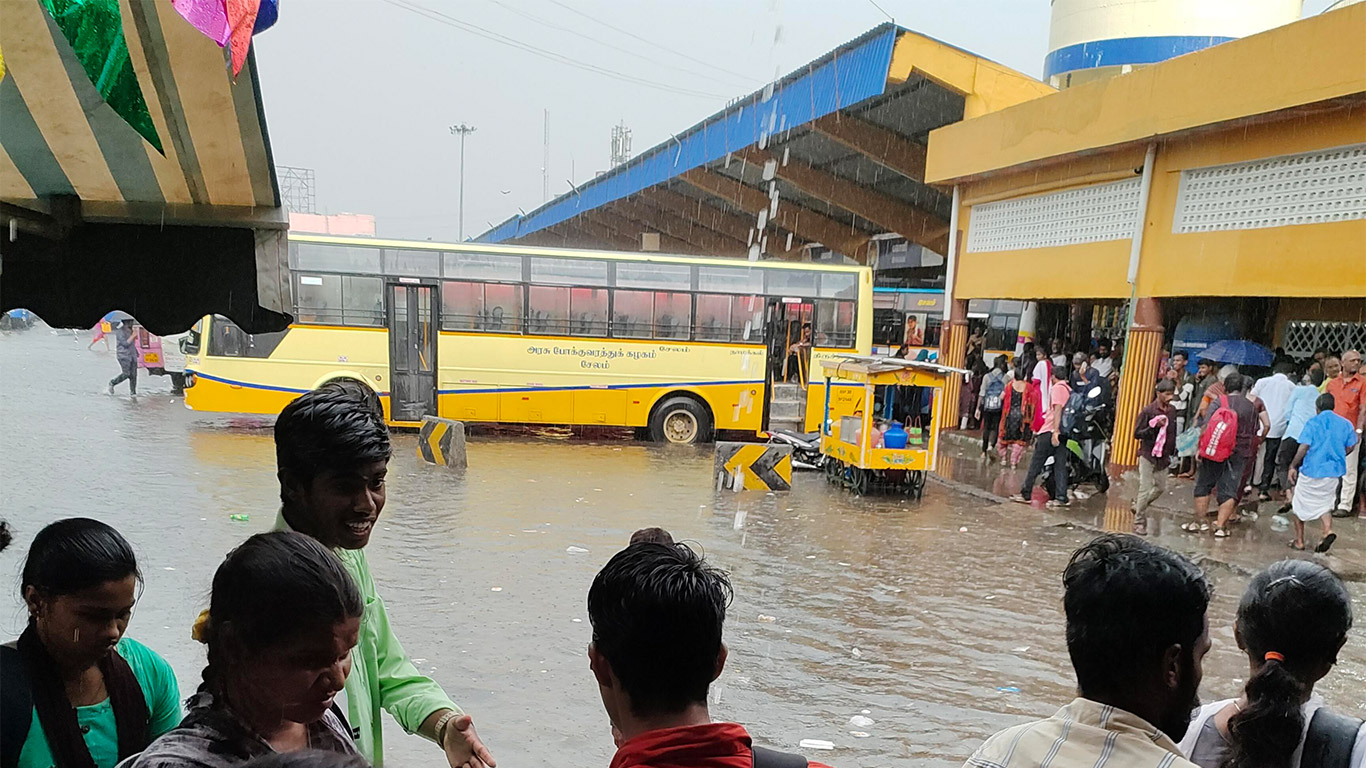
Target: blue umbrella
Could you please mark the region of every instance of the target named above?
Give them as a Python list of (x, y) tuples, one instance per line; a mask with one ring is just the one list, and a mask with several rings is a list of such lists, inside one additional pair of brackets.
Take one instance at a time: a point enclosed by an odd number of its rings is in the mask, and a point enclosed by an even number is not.
[(1272, 365), (1274, 358), (1274, 352), (1265, 346), (1246, 340), (1223, 340), (1211, 344), (1205, 349), (1199, 352), (1199, 358), (1218, 362), (1259, 367), (1268, 367)]

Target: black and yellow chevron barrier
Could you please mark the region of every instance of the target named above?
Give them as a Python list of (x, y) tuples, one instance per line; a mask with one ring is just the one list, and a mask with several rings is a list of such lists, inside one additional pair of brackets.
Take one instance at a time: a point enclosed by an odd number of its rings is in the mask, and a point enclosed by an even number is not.
[(717, 442), (716, 446), (714, 470), (720, 487), (741, 490), (787, 491), (791, 489), (792, 470), (791, 455), (791, 446), (783, 445), (730, 442)]
[(420, 432), (418, 446), (419, 457), (427, 462), (452, 468), (467, 468), (465, 429), (463, 422), (424, 415)]

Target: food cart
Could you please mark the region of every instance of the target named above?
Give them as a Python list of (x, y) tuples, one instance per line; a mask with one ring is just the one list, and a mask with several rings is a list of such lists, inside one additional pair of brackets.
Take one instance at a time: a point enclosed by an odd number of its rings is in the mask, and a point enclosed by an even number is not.
[[(822, 362), (826, 403), (821, 427), (820, 450), (825, 457), (826, 478), (861, 495), (874, 490), (897, 491), (921, 498), (927, 474), (934, 467), (938, 444), (938, 429), (943, 406), (944, 387), (950, 376), (963, 376), (967, 371), (930, 362), (888, 357), (845, 355)], [(859, 386), (864, 391), (852, 415), (832, 419), (830, 413), (831, 388), (835, 386)]]

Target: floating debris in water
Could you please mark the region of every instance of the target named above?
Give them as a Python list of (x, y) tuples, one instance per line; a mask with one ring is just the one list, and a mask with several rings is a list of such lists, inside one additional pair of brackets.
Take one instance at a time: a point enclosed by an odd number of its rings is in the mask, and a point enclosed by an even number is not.
[(773, 623), (776, 621), (776, 617), (774, 616), (763, 614), (759, 614), (757, 618), (759, 622), (764, 623)]
[(1021, 693), (1021, 688), (1014, 686), (998, 686), (997, 688), (998, 692), (1011, 693)]
[(829, 750), (833, 750), (836, 746), (831, 742), (826, 740), (814, 739), (803, 739), (799, 741), (798, 747), (804, 749)]
[(865, 728), (873, 726), (876, 722), (872, 719), (864, 715), (855, 715), (849, 719), (848, 725), (858, 728)]
[(571, 545), (566, 548), (566, 553), (575, 554), (584, 554), (589, 553), (590, 550), (577, 546)]

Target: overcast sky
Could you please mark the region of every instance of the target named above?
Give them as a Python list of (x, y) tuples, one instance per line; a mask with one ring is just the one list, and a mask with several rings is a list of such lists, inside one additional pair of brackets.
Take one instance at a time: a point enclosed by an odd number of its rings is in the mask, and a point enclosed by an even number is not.
[[(730, 99), (753, 91), (888, 19), (879, 6), (900, 24), (1038, 77), (1047, 50), (1048, 0), (714, 0), (712, 0), (284, 0), (278, 25), (254, 39), (274, 162), (315, 170), (318, 212), (374, 213), (380, 236), (453, 241), (457, 236), (459, 141), (448, 128), (463, 121), (478, 129), (466, 139), (465, 236), (474, 237), (522, 209), (529, 211), (542, 203), (543, 113), (550, 112), (550, 195), (554, 197), (608, 167), (612, 125), (622, 121), (632, 129), (635, 155), (721, 109)], [(1310, 11), (1328, 0), (1309, 0)]]

